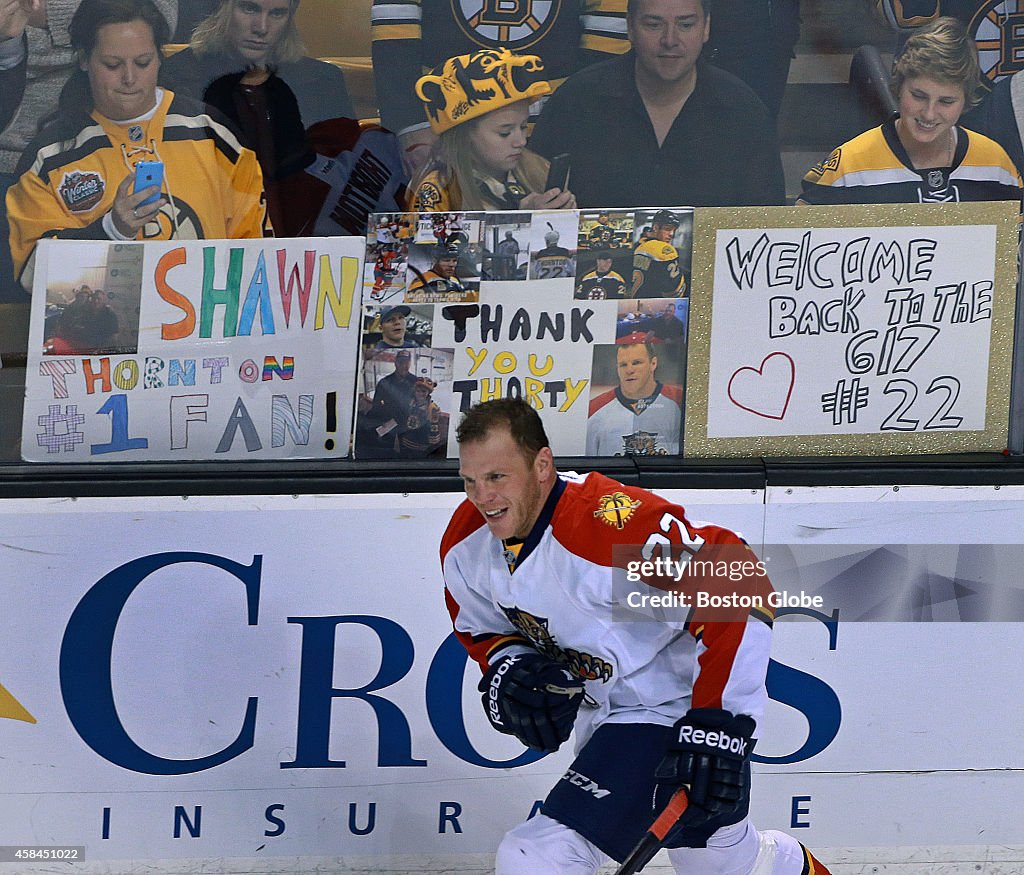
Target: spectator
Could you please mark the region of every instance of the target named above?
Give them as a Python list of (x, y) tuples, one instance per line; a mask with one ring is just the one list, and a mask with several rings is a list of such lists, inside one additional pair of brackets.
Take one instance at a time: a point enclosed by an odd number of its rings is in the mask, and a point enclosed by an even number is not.
[(736, 77), (699, 60), (711, 26), (706, 0), (628, 0), (627, 22), (632, 52), (574, 74), (546, 103), (530, 140), (531, 148), (548, 158), (565, 152), (570, 154), (572, 186), (580, 206), (767, 205), (784, 203), (784, 181), (773, 121), (758, 97)]
[(806, 174), (798, 203), (817, 204), (858, 203), (892, 203), (1021, 200), (1021, 178), (1006, 152), (993, 140), (957, 125), (962, 112), (977, 102), (980, 76), (976, 46), (961, 23), (952, 17), (942, 17), (919, 29), (910, 37), (896, 62), (891, 86), (899, 104), (899, 117), (864, 133), (834, 150), (829, 157)]
[[(423, 71), (440, 67), (448, 57), (489, 49), (528, 50), (539, 56), (552, 82), (553, 87), (581, 67), (629, 49), (619, 0), (582, 0), (576, 3), (527, 3), (508, 12), (496, 3), (473, 12), (464, 4), (434, 0), (372, 0), (372, 51), (375, 82), (383, 124), (398, 134), (410, 177), (417, 177), (437, 136), (427, 124), (416, 96), (415, 85)], [(508, 24), (513, 15), (520, 21)]]
[[(254, 154), (241, 146), (231, 132), (192, 103), (156, 86), (162, 49), (170, 28), (152, 0), (83, 0), (70, 23), (71, 42), (81, 59), (81, 69), (70, 78), (61, 94), (59, 119), (46, 127), (27, 149), (18, 170), (21, 177), (7, 195), (13, 263), (24, 288), (30, 289), (36, 243), (41, 237), (121, 240), (230, 238), (261, 237), (265, 218), (260, 170)], [(144, 159), (164, 164), (163, 190), (152, 187), (132, 192), (135, 165)], [(154, 194), (157, 200), (143, 204)]]
[(586, 454), (592, 456), (651, 455), (678, 455), (680, 451), (680, 437), (683, 418), (682, 391), (677, 387), (667, 387), (657, 380), (658, 358), (650, 341), (620, 343), (615, 347), (618, 387), (591, 400), (587, 427)]
[(221, 0), (216, 12), (202, 22), (194, 32), (189, 47), (166, 60), (160, 80), (177, 93), (210, 103), (250, 135), (255, 130), (253, 115), (258, 112), (270, 113), (274, 145), (279, 153), (290, 145), (280, 139), (292, 126), (276, 126), (279, 119), (287, 122), (296, 110), (302, 129), (327, 119), (355, 116), (342, 72), (331, 64), (306, 56), (294, 17), (299, 0)]
[(415, 186), (414, 211), (563, 209), (576, 206), (572, 192), (558, 189), (544, 190), (549, 163), (525, 147), (529, 102), (550, 92), (550, 85), (542, 76), (544, 68), (538, 56), (519, 56), (505, 49), (481, 51), (448, 59), (441, 68), (419, 79), (415, 89), (424, 103), (432, 130), (439, 136)]
[(256, 152), (267, 188), (269, 214), (277, 233), (288, 236), (296, 235), (319, 210), (322, 202), (308, 192), (309, 183), (296, 188), (279, 185), (291, 178), (303, 183), (312, 182), (298, 175), (316, 159), (306, 140), (306, 128), (329, 119), (353, 117), (354, 113), (341, 70), (329, 64), (306, 56), (294, 19), (299, 0), (221, 0), (215, 12), (196, 28), (189, 47), (165, 61), (160, 81), (176, 92), (200, 100), (222, 113), (241, 135), (243, 143)]
[[(68, 25), (82, 0), (20, 0), (21, 12), (6, 0), (6, 14), (0, 11), (0, 115), (10, 115), (6, 122), (0, 125), (0, 240), (9, 240), (9, 230), (5, 207), (7, 190), (18, 180), (17, 165), (30, 140), (37, 134), (41, 121), (56, 110), (58, 97), (64, 84), (77, 66), (77, 58), (71, 45)], [(14, 278), (10, 252), (6, 245), (0, 245), (0, 302), (17, 300), (22, 294)], [(154, 0), (171, 28), (176, 24), (177, 0)]]

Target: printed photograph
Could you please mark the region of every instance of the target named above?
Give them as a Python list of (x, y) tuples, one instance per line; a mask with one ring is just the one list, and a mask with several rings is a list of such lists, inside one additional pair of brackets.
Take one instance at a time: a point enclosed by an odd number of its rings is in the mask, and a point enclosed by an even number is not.
[(591, 391), (586, 436), (586, 456), (656, 456), (679, 455), (682, 449), (685, 367), (685, 345), (678, 343), (656, 344), (638, 333), (619, 338), (616, 343), (596, 345), (593, 352)]
[(391, 459), (446, 458), (449, 425), (452, 412), (453, 349), (421, 349), (373, 350), (364, 357), (360, 391), (357, 401), (356, 433), (354, 455), (360, 459)]
[(684, 297), (689, 294), (689, 288), (692, 252), (693, 214), (692, 209), (656, 210), (636, 211), (633, 262), (629, 296), (637, 298)]
[(54, 253), (48, 265), (43, 346), (43, 355), (135, 354), (138, 350), (139, 321), (144, 247), (138, 244), (111, 244), (104, 248), (93, 245), (80, 249), (85, 258), (70, 257), (66, 248)]

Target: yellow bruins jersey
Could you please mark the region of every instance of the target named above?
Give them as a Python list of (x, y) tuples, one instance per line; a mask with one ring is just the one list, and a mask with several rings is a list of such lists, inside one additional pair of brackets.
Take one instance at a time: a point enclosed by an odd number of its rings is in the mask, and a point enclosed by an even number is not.
[(33, 254), (39, 238), (107, 239), (102, 220), (113, 204), (118, 186), (141, 160), (164, 162), (163, 194), (170, 200), (138, 234), (136, 240), (256, 238), (268, 232), (261, 171), (254, 152), (242, 146), (228, 128), (216, 121), (196, 103), (165, 91), (154, 115), (148, 121), (119, 125), (96, 112), (73, 119), (64, 119), (38, 136), (23, 156), (19, 181), (8, 191), (7, 206), (11, 232), (11, 251), (16, 273), (26, 288), (31, 288)]
[(686, 293), (686, 281), (680, 266), (678, 252), (673, 245), (658, 240), (646, 240), (637, 247), (634, 253), (632, 297), (646, 298), (669, 297), (684, 297)]
[(901, 143), (894, 123), (888, 122), (882, 126), (869, 130), (834, 150), (826, 160), (811, 168), (803, 179), (800, 200), (810, 204), (951, 202), (1021, 200), (1021, 179), (1006, 151), (994, 141), (975, 132), (959, 128), (951, 166), (941, 168), (915, 168)]

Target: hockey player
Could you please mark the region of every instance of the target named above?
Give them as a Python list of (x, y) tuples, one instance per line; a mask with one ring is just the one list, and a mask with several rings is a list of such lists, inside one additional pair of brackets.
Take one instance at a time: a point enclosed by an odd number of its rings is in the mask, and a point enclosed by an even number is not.
[(544, 235), (545, 246), (531, 255), (532, 262), (531, 273), (532, 278), (545, 279), (571, 277), (574, 270), (574, 260), (570, 251), (566, 248), (559, 245), (560, 233), (549, 224), (549, 229)]
[(586, 454), (592, 456), (655, 455), (678, 455), (680, 451), (680, 437), (683, 418), (683, 394), (678, 387), (666, 386), (656, 378), (658, 359), (651, 341), (620, 343), (616, 348), (616, 369), (620, 386), (591, 400), (587, 429)]
[(626, 288), (624, 278), (617, 272), (612, 269), (612, 257), (609, 251), (601, 251), (596, 255), (595, 269), (589, 272), (582, 277), (575, 293), (577, 299), (599, 300), (610, 299), (617, 299), (625, 297)]
[[(598, 475), (559, 475), (539, 415), (523, 400), (501, 399), (473, 406), (459, 425), (460, 471), (468, 498), (455, 512), (440, 545), (446, 600), (458, 639), (485, 673), (480, 685), (486, 717), (497, 731), (514, 735), (532, 749), (554, 751), (576, 730), (576, 758), (563, 780), (557, 781), (536, 815), (507, 832), (497, 851), (496, 875), (591, 875), (610, 858), (622, 861), (670, 796), (680, 787), (689, 787), (689, 807), (666, 837), (671, 862), (680, 875), (761, 875), (825, 875), (828, 870), (791, 836), (772, 831), (759, 832), (748, 819), (750, 757), (767, 699), (765, 684), (771, 637), (771, 610), (711, 618), (695, 613), (679, 621), (614, 622), (609, 601), (621, 549), (643, 544), (690, 557), (754, 556), (736, 534), (718, 526), (690, 524), (683, 509), (654, 494)], [(748, 580), (751, 591), (771, 591), (766, 576)]]
[(651, 238), (640, 242), (635, 251), (630, 296), (636, 298), (669, 297), (685, 297), (687, 293), (686, 281), (679, 262), (679, 255), (672, 241), (680, 219), (669, 210), (660, 210), (652, 217)]
[(962, 111), (977, 104), (980, 76), (977, 49), (960, 22), (951, 17), (941, 17), (912, 33), (895, 64), (892, 88), (899, 105), (900, 117), (862, 134), (833, 151), (827, 159), (811, 168), (804, 178), (798, 203), (817, 204), (948, 202), (1021, 199), (1021, 179), (1009, 156), (995, 141), (958, 125)]
[(435, 248), (435, 261), (431, 268), (424, 273), (417, 272), (416, 278), (410, 283), (406, 299), (412, 302), (435, 302), (464, 300), (468, 290), (460, 281), (457, 275), (458, 266), (464, 247), (457, 243), (439, 243)]

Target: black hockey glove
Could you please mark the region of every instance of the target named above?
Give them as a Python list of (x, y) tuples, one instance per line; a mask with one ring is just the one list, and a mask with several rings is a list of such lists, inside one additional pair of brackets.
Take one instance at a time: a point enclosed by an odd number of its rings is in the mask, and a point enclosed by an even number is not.
[(567, 670), (565, 666), (538, 653), (522, 653), (499, 657), (489, 668), (479, 685), (484, 709), (492, 726), (500, 732), (515, 735), (525, 746), (548, 752), (555, 751), (570, 735), (579, 708), (584, 698), (584, 684)]
[[(728, 710), (704, 708), (692, 709), (676, 723), (665, 755), (655, 772), (656, 785), (653, 809), (657, 813), (663, 809), (675, 791), (684, 785), (688, 788), (689, 804), (687, 810), (666, 837), (666, 845), (673, 848), (683, 843), (682, 829), (687, 828), (694, 830), (686, 843), (691, 846), (704, 847), (708, 837), (721, 826), (731, 823), (729, 816), (737, 813), (749, 798), (749, 769), (747, 765), (755, 743), (752, 735), (755, 729), (755, 721), (747, 715), (734, 715)], [(693, 836), (704, 831), (708, 833), (695, 842)]]

